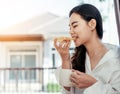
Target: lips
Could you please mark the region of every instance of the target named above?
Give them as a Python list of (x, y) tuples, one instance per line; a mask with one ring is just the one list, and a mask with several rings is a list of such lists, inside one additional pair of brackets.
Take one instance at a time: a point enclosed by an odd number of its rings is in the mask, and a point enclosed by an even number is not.
[(75, 40), (80, 37), (76, 36), (73, 36), (71, 37)]

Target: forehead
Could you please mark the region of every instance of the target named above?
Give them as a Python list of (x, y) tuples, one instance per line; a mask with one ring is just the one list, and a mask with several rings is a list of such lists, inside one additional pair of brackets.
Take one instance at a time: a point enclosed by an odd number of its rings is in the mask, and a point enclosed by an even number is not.
[(84, 19), (80, 16), (80, 15), (76, 13), (72, 13), (72, 14), (69, 19), (70, 19), (70, 24), (75, 21), (80, 21)]

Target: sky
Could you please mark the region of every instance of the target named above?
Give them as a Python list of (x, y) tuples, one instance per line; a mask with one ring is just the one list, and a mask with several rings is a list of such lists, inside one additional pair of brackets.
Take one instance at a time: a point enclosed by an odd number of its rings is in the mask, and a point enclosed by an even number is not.
[(50, 12), (60, 16), (68, 16), (69, 11), (76, 5), (78, 4), (78, 0), (0, 0), (0, 29), (2, 29), (10, 26), (14, 24), (22, 22), (31, 18), (35, 16), (37, 16), (41, 14), (46, 12)]

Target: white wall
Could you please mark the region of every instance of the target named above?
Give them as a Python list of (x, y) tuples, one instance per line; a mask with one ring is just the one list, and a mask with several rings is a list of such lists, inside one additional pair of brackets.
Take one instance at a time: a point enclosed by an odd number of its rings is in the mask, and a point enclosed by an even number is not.
[(38, 66), (42, 67), (43, 63), (42, 65), (43, 61), (43, 45), (42, 44), (44, 43), (40, 42), (27, 42), (23, 41), (25, 42), (0, 42), (0, 68), (9, 67), (8, 64), (9, 66), (8, 62), (9, 64), (8, 56), (10, 48), (11, 49), (17, 49), (24, 48), (22, 49), (26, 48), (24, 49), (28, 48), (26, 49), (32, 48), (36, 48), (37, 49), (38, 57), (37, 62), (37, 66)]

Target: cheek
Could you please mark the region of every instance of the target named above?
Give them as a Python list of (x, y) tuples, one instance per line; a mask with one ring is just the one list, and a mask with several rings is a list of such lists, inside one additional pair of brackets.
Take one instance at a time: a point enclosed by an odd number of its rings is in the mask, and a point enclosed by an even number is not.
[(91, 35), (91, 31), (84, 31), (80, 33), (79, 34), (79, 41), (77, 42), (83, 43), (89, 40), (90, 40), (92, 33)]
[(78, 34), (84, 39), (89, 39), (91, 37), (92, 33), (92, 32), (89, 27), (86, 26), (82, 28), (80, 33), (82, 34)]
[(86, 40), (90, 40), (90, 39), (92, 35), (91, 31), (88, 31), (83, 34), (83, 39)]

